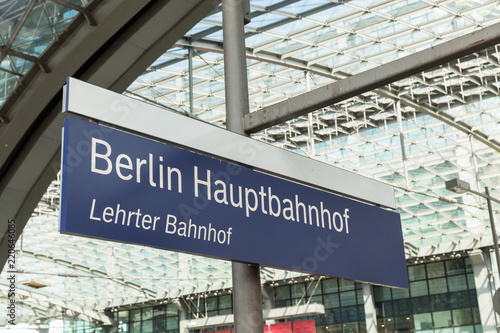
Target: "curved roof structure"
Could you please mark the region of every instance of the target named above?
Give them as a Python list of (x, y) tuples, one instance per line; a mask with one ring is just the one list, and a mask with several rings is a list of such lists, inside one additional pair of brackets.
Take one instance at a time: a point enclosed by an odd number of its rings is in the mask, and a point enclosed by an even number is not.
[[(221, 9), (218, 1), (34, 0), (0, 1), (0, 219), (0, 231), (5, 235), (8, 221), (15, 219), (18, 239), (16, 246), (20, 323), (57, 317), (63, 312), (86, 320), (110, 323), (102, 310), (111, 307), (231, 287), (229, 262), (142, 247), (73, 237), (58, 234), (58, 180), (61, 121), (61, 89), (68, 75), (217, 125), (225, 127), (224, 64)], [(477, 196), (453, 194), (445, 190), (445, 181), (459, 176), (481, 192), (486, 185), (493, 196), (498, 196), (500, 139), (499, 51), (495, 41), (464, 54), (459, 54), (431, 68), (412, 73), (343, 100), (322, 106), (315, 111), (252, 133), (252, 137), (393, 185), (401, 218), (408, 261), (432, 255), (447, 255), (493, 244), (485, 202)], [(458, 41), (472, 33), (492, 31), (500, 21), (500, 6), (497, 1), (481, 0), (406, 1), (376, 0), (333, 1), (327, 0), (250, 0), (252, 21), (245, 26), (250, 104), (252, 113), (336, 82), (349, 91), (347, 78), (381, 82), (392, 73), (390, 62), (433, 49), (449, 41)], [(287, 278), (297, 273), (262, 268), (263, 281)], [(1, 297), (6, 300), (8, 289), (5, 267), (0, 284)], [(7, 260), (8, 241), (4, 238), (0, 245), (2, 264)], [(419, 64), (414, 61), (407, 64), (414, 70)], [(378, 67), (380, 77), (369, 76)]]

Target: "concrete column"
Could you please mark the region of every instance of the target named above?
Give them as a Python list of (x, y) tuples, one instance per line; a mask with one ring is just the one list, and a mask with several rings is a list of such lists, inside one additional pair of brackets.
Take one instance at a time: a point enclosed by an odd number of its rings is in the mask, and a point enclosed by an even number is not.
[(481, 250), (475, 250), (470, 252), (470, 258), (473, 265), (474, 279), (476, 288), (478, 305), (480, 314), (483, 333), (498, 333), (493, 305), (493, 294), (490, 279), (490, 274), (491, 270), (486, 255), (485, 257)]
[(377, 324), (376, 311), (372, 286), (369, 284), (363, 284), (363, 295), (365, 314), (365, 319), (366, 323), (367, 333), (377, 333)]
[(186, 325), (188, 321), (188, 317), (189, 311), (187, 304), (186, 304), (184, 299), (180, 298), (181, 299), (174, 299), (172, 303), (176, 306), (179, 311), (179, 332), (182, 333), (188, 333), (189, 331), (187, 326)]

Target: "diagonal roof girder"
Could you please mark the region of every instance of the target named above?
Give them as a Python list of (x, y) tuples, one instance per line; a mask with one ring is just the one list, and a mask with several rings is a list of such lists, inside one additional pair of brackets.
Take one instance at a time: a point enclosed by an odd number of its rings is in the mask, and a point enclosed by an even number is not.
[(500, 43), (500, 22), (480, 30), (424, 50), (341, 80), (264, 108), (258, 111), (246, 115), (244, 120), (245, 130), (250, 134), (319, 109), (326, 106), (331, 105), (399, 80), (467, 55)]

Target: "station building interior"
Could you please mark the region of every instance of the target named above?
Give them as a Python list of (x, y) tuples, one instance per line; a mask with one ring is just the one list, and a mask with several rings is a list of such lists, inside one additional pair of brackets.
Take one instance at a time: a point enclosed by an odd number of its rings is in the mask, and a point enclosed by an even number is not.
[[(391, 288), (332, 277), (261, 267), (260, 272), (265, 332), (373, 333), (405, 332), (466, 333), (499, 332), (500, 316), (494, 311), (494, 293), (500, 286), (488, 202), (484, 194), (487, 187), (490, 198), (500, 198), (500, 2), (491, 0), (250, 0), (251, 21), (244, 26), (250, 113), (260, 110), (333, 83), (352, 79), (379, 82), (370, 89), (286, 121), (250, 133), (252, 138), (393, 186), (402, 229), (410, 289)], [(194, 332), (233, 332), (231, 262), (149, 247), (59, 234), (59, 223), (62, 87), (70, 76), (176, 113), (225, 128), (226, 124), (222, 11), (220, 0), (0, 0), (0, 218), (2, 271), (0, 282), (0, 325), (2, 331), (31, 332)], [(12, 263), (15, 267), (15, 324), (9, 323), (8, 308)], [(471, 191), (457, 193), (446, 189), (446, 182), (458, 178), (470, 184)], [(15, 263), (9, 260), (8, 224), (16, 223)], [(395, 62), (403, 60), (411, 73), (388, 82)], [(438, 63), (427, 51), (445, 45), (450, 57)], [(457, 49), (485, 30), (489, 34), (463, 52)], [(499, 217), (500, 206), (492, 199), (493, 221)], [(414, 72), (423, 63), (433, 63), (432, 67)], [(276, 236), (276, 242), (286, 240), (285, 234)], [(378, 68), (378, 78), (370, 74)]]

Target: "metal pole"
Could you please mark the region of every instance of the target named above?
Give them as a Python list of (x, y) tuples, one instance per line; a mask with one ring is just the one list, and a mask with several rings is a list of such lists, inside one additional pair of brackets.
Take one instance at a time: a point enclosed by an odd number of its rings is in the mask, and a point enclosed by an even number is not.
[(500, 275), (500, 254), (499, 250), (498, 239), (496, 230), (495, 221), (492, 208), (491, 199), (488, 187), (485, 187), (485, 190), (486, 198), (488, 206), (489, 216), (491, 227), (493, 238), (494, 249), (497, 263), (497, 268)]
[(247, 76), (246, 55), (244, 35), (243, 9), (241, 0), (224, 0), (222, 3), (223, 27), (224, 64), (225, 84), (226, 112), (226, 126), (228, 130), (241, 134), (246, 135), (243, 124), (243, 117), (249, 113), (249, 105)]
[[(223, 0), (222, 4), (225, 82), (226, 112), (226, 126), (228, 130), (241, 134), (246, 135), (243, 124), (243, 118), (249, 111), (248, 86), (244, 34), (243, 0)], [(259, 266), (244, 263), (232, 262), (233, 292), (234, 325), (236, 333), (263, 333), (263, 322), (262, 301), (260, 281), (260, 271)]]
[(194, 111), (194, 102), (193, 73), (193, 63), (192, 59), (193, 53), (193, 49), (191, 46), (188, 50), (188, 56), (189, 76), (189, 97), (190, 115), (193, 115)]
[[(312, 113), (308, 113), (308, 132), (310, 147), (310, 155), (313, 159), (315, 156), (315, 144), (313, 126), (313, 117)], [(306, 71), (305, 73), (306, 85), (306, 90), (310, 92), (310, 71)]]

